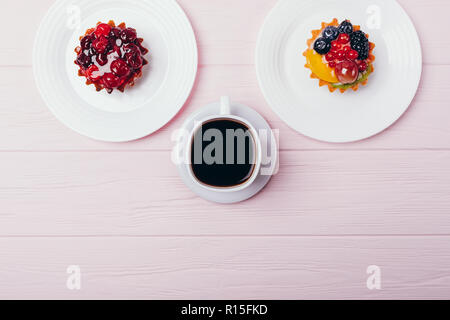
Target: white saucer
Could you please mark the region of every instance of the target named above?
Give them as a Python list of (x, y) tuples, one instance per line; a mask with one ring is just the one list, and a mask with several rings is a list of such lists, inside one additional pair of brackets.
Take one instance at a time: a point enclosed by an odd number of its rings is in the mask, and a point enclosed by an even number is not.
[[(123, 142), (142, 138), (158, 130), (170, 121), (180, 110), (190, 94), (196, 77), (198, 60), (196, 39), (190, 22), (182, 9), (175, 0), (59, 0), (50, 8), (37, 33), (33, 55), (33, 64), (35, 79), (43, 100), (58, 119), (74, 131), (94, 139), (113, 142)], [(138, 36), (144, 39), (143, 45), (150, 50), (145, 57), (151, 63), (143, 68), (143, 77), (137, 80), (134, 87), (127, 87), (124, 93), (115, 91), (110, 95), (104, 90), (97, 93), (93, 85), (87, 87), (85, 79), (78, 76), (78, 68), (74, 63), (76, 56), (74, 50), (79, 44), (79, 37), (99, 22), (107, 22), (113, 19), (117, 25), (122, 22), (137, 30)]]
[[(259, 174), (254, 183), (247, 188), (241, 191), (222, 193), (208, 190), (193, 182), (188, 172), (188, 167), (183, 163), (177, 165), (180, 176), (186, 185), (195, 193), (202, 198), (212, 202), (227, 204), (237, 203), (251, 198), (260, 192), (266, 186), (277, 169), (278, 163), (278, 150), (275, 136), (270, 126), (264, 118), (257, 112), (251, 108), (241, 104), (231, 103), (231, 114), (245, 119), (254, 126), (257, 131), (262, 130), (267, 130), (272, 136), (267, 139), (266, 143), (262, 143), (262, 151), (263, 155), (269, 155), (272, 161), (263, 165), (261, 170), (272, 168), (272, 174)], [(181, 131), (188, 132), (192, 131), (195, 123), (210, 116), (220, 115), (220, 103), (212, 103), (193, 114), (186, 120), (182, 127)], [(177, 153), (181, 155), (185, 154), (185, 149), (186, 145), (181, 145)]]
[[(307, 136), (321, 141), (341, 143), (361, 140), (377, 134), (392, 125), (408, 108), (418, 88), (422, 70), (422, 59), (421, 46), (415, 27), (406, 13), (395, 0), (284, 0), (279, 1), (266, 20), (259, 37), (256, 55), (256, 64), (259, 83), (265, 97), (274, 112), (293, 129)], [(338, 18), (340, 22), (347, 19), (369, 34), (371, 42), (375, 43), (375, 71), (370, 77), (367, 86), (363, 86), (356, 92), (350, 90), (342, 94), (338, 91), (330, 93), (327, 87), (319, 87), (318, 80), (310, 78), (311, 72), (304, 67), (306, 59), (302, 54), (307, 48), (306, 40), (311, 38), (311, 30), (320, 29), (322, 22), (331, 22), (333, 18)]]

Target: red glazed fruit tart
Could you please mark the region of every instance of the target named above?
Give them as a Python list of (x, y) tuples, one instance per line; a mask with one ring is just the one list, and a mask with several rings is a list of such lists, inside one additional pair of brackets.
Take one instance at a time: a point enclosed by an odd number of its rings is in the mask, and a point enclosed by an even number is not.
[(84, 36), (80, 37), (80, 45), (74, 50), (77, 54), (77, 58), (75, 62), (79, 67), (79, 76), (87, 78), (87, 85), (95, 85), (97, 91), (104, 89), (110, 94), (115, 89), (123, 92), (126, 86), (133, 86), (136, 79), (142, 76), (142, 69), (148, 62), (144, 57), (149, 51), (142, 46), (143, 39), (138, 37), (135, 29), (126, 27), (125, 23), (122, 23), (116, 27), (115, 22), (110, 20), (108, 24), (99, 22), (95, 28), (88, 29)]
[(373, 51), (376, 45), (368, 41), (369, 36), (360, 30), (360, 26), (353, 26), (349, 20), (345, 20), (340, 25), (336, 18), (330, 23), (322, 23), (322, 29), (312, 31), (313, 37), (307, 41), (308, 48), (303, 54), (306, 58), (307, 62), (305, 67), (311, 70), (311, 78), (319, 79), (319, 86), (327, 85), (330, 91), (333, 92), (338, 89), (343, 93), (349, 89), (357, 91), (360, 85), (367, 85), (369, 76), (374, 72), (373, 62), (376, 60)]

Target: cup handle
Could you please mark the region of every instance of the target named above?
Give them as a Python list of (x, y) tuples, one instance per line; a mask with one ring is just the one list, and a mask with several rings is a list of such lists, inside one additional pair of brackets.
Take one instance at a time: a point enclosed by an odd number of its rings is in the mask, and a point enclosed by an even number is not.
[(230, 98), (227, 96), (223, 96), (222, 98), (221, 96), (220, 109), (220, 115), (224, 116), (227, 115), (231, 115), (231, 105)]

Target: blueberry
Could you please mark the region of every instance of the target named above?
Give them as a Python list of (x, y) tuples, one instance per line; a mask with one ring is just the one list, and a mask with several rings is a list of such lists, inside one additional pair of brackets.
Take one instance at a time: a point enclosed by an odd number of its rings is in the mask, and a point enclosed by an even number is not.
[(318, 53), (322, 55), (326, 54), (330, 51), (331, 47), (331, 42), (328, 40), (322, 37), (321, 37), (317, 39), (314, 44), (314, 50)]
[(338, 28), (340, 34), (341, 33), (345, 33), (349, 34), (349, 35), (353, 33), (353, 25), (348, 21), (343, 21)]
[(336, 40), (339, 35), (339, 29), (333, 26), (329, 26), (325, 28), (322, 35), (323, 35), (324, 38), (330, 41)]

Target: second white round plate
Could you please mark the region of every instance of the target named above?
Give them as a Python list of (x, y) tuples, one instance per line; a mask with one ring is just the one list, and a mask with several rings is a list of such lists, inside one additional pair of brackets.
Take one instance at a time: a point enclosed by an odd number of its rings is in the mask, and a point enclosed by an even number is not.
[[(197, 71), (198, 59), (196, 39), (191, 24), (176, 0), (57, 0), (42, 22), (37, 34), (33, 56), (33, 65), (36, 82), (42, 97), (55, 116), (67, 126), (79, 133), (97, 140), (119, 142), (135, 140), (146, 136), (160, 129), (176, 115), (185, 103), (193, 87)], [(117, 24), (124, 22), (129, 26), (136, 29), (139, 37), (144, 39), (143, 45), (151, 51), (144, 57), (151, 62), (143, 70), (143, 77), (137, 80), (135, 87), (126, 87), (124, 94), (116, 90), (110, 95), (104, 90), (97, 93), (93, 85), (87, 86), (84, 79), (78, 76), (78, 68), (74, 63), (76, 56), (74, 50), (79, 44), (79, 37), (99, 22), (107, 22), (112, 19)]]
[[(422, 69), (422, 58), (420, 42), (413, 24), (405, 12), (395, 0), (280, 0), (267, 18), (259, 37), (256, 55), (256, 64), (259, 83), (266, 99), (274, 111), (293, 129), (309, 137), (322, 141), (339, 143), (356, 141), (368, 138), (386, 129), (399, 119), (408, 108), (416, 93), (420, 80)], [(375, 72), (371, 75), (367, 86), (361, 87), (356, 93), (350, 90), (342, 94), (338, 91), (330, 93), (327, 87), (318, 87), (318, 80), (310, 78), (310, 71), (304, 67), (306, 60), (302, 54), (307, 46), (306, 42), (311, 36), (311, 30), (320, 29), (322, 22), (330, 22), (336, 17), (341, 21), (348, 19), (356, 25), (361, 25), (362, 29), (370, 35), (370, 41), (375, 43)]]

